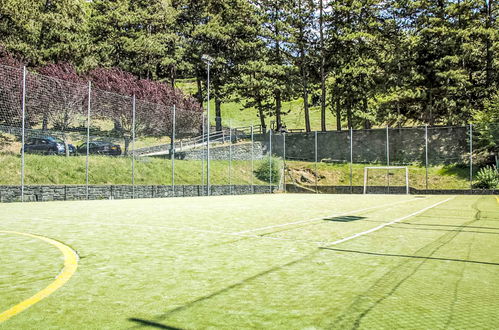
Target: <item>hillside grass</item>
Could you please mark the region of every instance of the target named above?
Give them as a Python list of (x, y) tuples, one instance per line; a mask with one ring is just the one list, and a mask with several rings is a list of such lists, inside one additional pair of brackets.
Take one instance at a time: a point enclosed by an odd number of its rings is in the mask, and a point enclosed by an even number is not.
[[(441, 165), (428, 167), (428, 189), (469, 189), (469, 169), (456, 165)], [(318, 162), (317, 165), (317, 184), (327, 186), (346, 186), (350, 185), (350, 166), (348, 163), (342, 164), (335, 164)], [(286, 161), (287, 170), (286, 179), (288, 183), (295, 182), (306, 186), (315, 185), (315, 164), (310, 162), (290, 161)], [(369, 170), (368, 185), (373, 186), (377, 185), (384, 186), (388, 185), (388, 183), (392, 186), (405, 186), (405, 170)], [(409, 186), (418, 189), (426, 189), (426, 170), (424, 166), (410, 165), (409, 167)], [(352, 169), (352, 186), (363, 186), (364, 174), (364, 168), (370, 164), (353, 164)]]
[[(86, 157), (81, 156), (69, 157), (36, 155), (26, 154), (25, 159), (25, 184), (85, 184)], [(132, 168), (132, 158), (125, 157), (89, 156), (89, 184), (131, 184)], [(135, 162), (135, 183), (146, 185), (170, 185), (172, 181), (172, 163), (170, 159), (151, 157), (138, 157)], [(233, 161), (229, 180), (229, 161), (211, 161), (211, 184), (251, 184), (252, 180), (254, 184), (266, 184), (255, 177), (251, 172), (251, 161)], [(202, 161), (175, 160), (175, 184), (202, 184)], [(20, 185), (21, 159), (18, 155), (0, 154), (0, 163), (2, 167), (0, 174), (0, 184), (9, 185)], [(263, 161), (255, 161), (255, 169)]]
[[(25, 184), (85, 184), (86, 157), (81, 156), (71, 157), (32, 155), (28, 153), (25, 157)], [(89, 156), (89, 184), (131, 184), (132, 170), (132, 158), (126, 157)], [(251, 169), (251, 161), (233, 161), (229, 170), (229, 161), (221, 161), (211, 160), (211, 184), (268, 184), (258, 179)], [(137, 157), (135, 163), (135, 183), (141, 185), (170, 185), (172, 181), (172, 163), (169, 159), (153, 157)], [(429, 168), (428, 185), (429, 189), (469, 189), (469, 183), (467, 176), (468, 169), (455, 166), (435, 166)], [(350, 184), (349, 176), (350, 172), (349, 164), (339, 164), (317, 163), (317, 184), (330, 186)], [(175, 160), (175, 184), (201, 184), (203, 179), (203, 164), (201, 160)], [(315, 185), (315, 164), (311, 162), (291, 161), (286, 161), (286, 183), (294, 182), (301, 185)], [(0, 154), (0, 163), (2, 167), (0, 174), (0, 184), (15, 185), (20, 184), (21, 160), (18, 155), (6, 154)], [(410, 166), (409, 171), (410, 186), (419, 189), (424, 189), (426, 184), (425, 173), (425, 168), (418, 166)], [(387, 185), (387, 171), (379, 170), (370, 172), (369, 185)], [(363, 171), (366, 164), (353, 164), (353, 185), (363, 186)], [(404, 185), (404, 170), (391, 170), (389, 178), (391, 186)], [(268, 162), (268, 159), (254, 161), (254, 172), (264, 163)], [(206, 171), (206, 162), (204, 162), (204, 171)]]
[[(255, 108), (244, 108), (244, 100), (237, 100), (237, 95), (230, 100), (222, 103), (221, 108), (223, 126), (232, 127), (240, 127), (254, 125), (260, 125), (260, 118), (257, 116), (258, 112)], [(282, 110), (283, 114), (282, 119), (288, 129), (295, 129), (299, 128), (304, 129), (305, 125), (303, 103), (303, 99), (301, 98), (295, 100), (283, 102)], [(183, 79), (176, 82), (176, 87), (186, 93), (194, 96), (197, 92), (196, 82), (191, 79)], [(310, 121), (312, 130), (320, 130), (320, 106), (310, 107)], [(332, 130), (336, 129), (336, 117), (328, 110), (326, 114), (327, 129)], [(210, 121), (213, 126), (215, 123), (215, 104), (213, 98), (210, 102)], [(271, 121), (275, 121), (275, 116), (265, 118), (266, 126), (270, 127)], [(207, 108), (206, 102), (203, 106)]]

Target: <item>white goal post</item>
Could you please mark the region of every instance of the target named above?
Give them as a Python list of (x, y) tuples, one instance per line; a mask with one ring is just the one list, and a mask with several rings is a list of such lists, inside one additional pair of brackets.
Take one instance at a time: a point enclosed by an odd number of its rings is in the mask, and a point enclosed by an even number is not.
[(409, 194), (409, 184), (408, 167), (406, 166), (373, 166), (369, 167), (369, 166), (364, 168), (364, 179), (363, 194), (367, 194), (367, 187), (368, 173), (369, 169), (388, 169), (386, 170), (395, 169), (405, 169), (405, 176), (406, 194)]

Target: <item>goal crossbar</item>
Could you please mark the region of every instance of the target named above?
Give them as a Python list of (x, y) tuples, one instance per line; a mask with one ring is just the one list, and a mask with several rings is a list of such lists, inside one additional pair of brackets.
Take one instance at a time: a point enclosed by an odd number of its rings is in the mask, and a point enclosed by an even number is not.
[(388, 169), (386, 170), (395, 169), (404, 169), (405, 171), (406, 194), (409, 194), (409, 186), (408, 167), (406, 166), (366, 166), (368, 167), (364, 167), (364, 181), (363, 194), (367, 194), (367, 186), (368, 170), (371, 169)]

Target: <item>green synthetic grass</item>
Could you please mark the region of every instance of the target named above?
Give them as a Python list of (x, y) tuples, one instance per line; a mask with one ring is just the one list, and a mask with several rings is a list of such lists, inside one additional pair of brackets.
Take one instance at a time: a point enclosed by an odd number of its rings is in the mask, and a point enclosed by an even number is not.
[[(494, 196), (458, 196), (316, 195), (282, 194), (275, 195), (231, 196), (164, 199), (0, 204), (0, 229), (38, 234), (60, 241), (76, 250), (80, 257), (78, 269), (70, 281), (52, 295), (0, 325), (0, 329), (62, 328), (83, 329), (162, 328), (203, 329), (207, 328), (304, 329), (381, 329), (496, 328), (499, 323), (499, 204)], [(57, 249), (43, 242), (0, 232), (0, 312), (29, 297), (52, 282), (62, 268), (62, 257)], [(402, 218), (400, 222), (335, 245), (330, 243)], [(421, 211), (449, 198), (453, 199), (435, 207)]]

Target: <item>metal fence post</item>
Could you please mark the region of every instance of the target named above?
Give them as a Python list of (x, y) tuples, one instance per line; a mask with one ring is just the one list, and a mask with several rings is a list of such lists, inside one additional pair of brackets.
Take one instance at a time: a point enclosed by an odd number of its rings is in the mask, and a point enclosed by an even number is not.
[(232, 122), (230, 118), (229, 123), (229, 166), (229, 194), (232, 195), (232, 126)]
[(211, 196), (210, 177), (210, 138), (211, 130), (210, 125), (209, 108), (210, 106), (208, 101), (207, 127), (207, 157), (206, 155), (207, 161), (206, 177), (207, 189), (207, 196)]
[(316, 195), (318, 192), (318, 174), (317, 170), (318, 154), (317, 142), (318, 138), (317, 131), (315, 131), (314, 134), (314, 143), (315, 161), (315, 183), (315, 189)]
[(272, 129), (269, 129), (269, 185), (270, 193), (272, 193)]
[(350, 128), (350, 173), (349, 177), (350, 185), (350, 193), (353, 193), (353, 130), (351, 126)]
[(204, 147), (205, 141), (205, 115), (203, 112), (202, 117), (202, 152), (201, 161), (202, 159), (201, 166), (201, 183), (203, 194), (204, 196), (205, 192), (205, 186), (204, 169), (205, 149), (205, 145)]
[(469, 175), (470, 185), (470, 190), (474, 189), (473, 188), (473, 137), (472, 139), (473, 131), (473, 125), (471, 124), (469, 124), (469, 138), (470, 156), (470, 160), (469, 158), (470, 164), (470, 171)]
[(251, 125), (251, 174), (250, 172), (251, 178), (251, 186), (252, 192), (254, 195), (254, 127), (255, 126)]
[(89, 197), (89, 154), (90, 132), (90, 124), (91, 102), (91, 83), (89, 80), (88, 85), (88, 90), (87, 111), (87, 129), (86, 150), (86, 175), (85, 173), (86, 179), (86, 198), (88, 201)]
[(26, 66), (23, 66), (23, 70), (22, 91), (22, 139), (21, 144), (22, 142), (21, 157), (21, 202), (24, 202), (24, 189), (25, 169), (25, 121), (26, 115), (25, 111), (26, 89), (26, 77), (27, 73), (26, 70)]
[(426, 189), (426, 193), (429, 193), (427, 192), (428, 190), (428, 125), (425, 125), (425, 171)]
[(136, 117), (136, 99), (135, 95), (133, 95), (132, 102), (132, 198), (135, 198), (135, 131), (136, 127), (135, 123)]
[(287, 189), (286, 184), (286, 133), (284, 132), (282, 133), (283, 139), (283, 188), (285, 194)]
[[(389, 146), (389, 128), (387, 125), (386, 130), (386, 160), (387, 166), (390, 166)], [(389, 194), (390, 192), (390, 178), (389, 174), (390, 170), (388, 168), (387, 170), (387, 189)]]
[(176, 120), (176, 107), (177, 106), (173, 105), (172, 120), (172, 129), (171, 158), (171, 178), (172, 194), (175, 198), (175, 140)]

